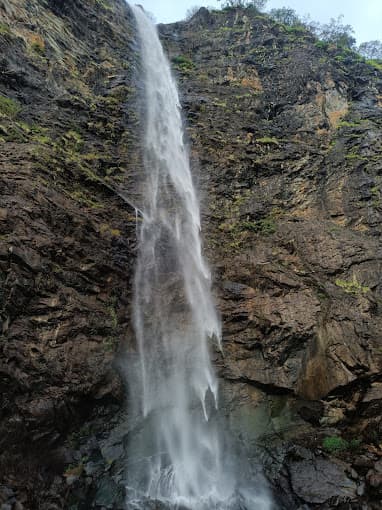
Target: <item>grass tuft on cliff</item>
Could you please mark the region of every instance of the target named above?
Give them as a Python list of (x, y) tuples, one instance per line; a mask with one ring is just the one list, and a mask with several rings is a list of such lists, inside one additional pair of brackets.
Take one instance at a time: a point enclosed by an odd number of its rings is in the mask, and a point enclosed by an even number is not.
[(5, 116), (12, 118), (16, 117), (16, 115), (20, 112), (21, 108), (20, 104), (16, 101), (7, 97), (0, 95), (0, 115)]
[(358, 439), (353, 439), (349, 441), (346, 440), (341, 437), (337, 436), (329, 436), (323, 439), (323, 448), (329, 453), (335, 454), (338, 453), (349, 450), (354, 450), (358, 449), (362, 441)]
[(335, 282), (336, 285), (341, 288), (347, 293), (355, 295), (364, 294), (365, 294), (370, 291), (370, 288), (362, 285), (354, 278), (352, 281), (349, 281), (340, 279), (336, 279)]

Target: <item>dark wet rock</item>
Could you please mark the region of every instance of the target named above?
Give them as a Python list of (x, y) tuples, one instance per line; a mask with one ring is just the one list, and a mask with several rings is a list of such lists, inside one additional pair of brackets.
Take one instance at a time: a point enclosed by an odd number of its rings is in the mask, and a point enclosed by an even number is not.
[(108, 509), (116, 508), (123, 509), (124, 507), (124, 494), (120, 486), (116, 485), (113, 481), (105, 479), (101, 481), (95, 496), (95, 504)]
[(362, 401), (362, 411), (364, 415), (369, 417), (376, 416), (380, 416), (382, 412), (382, 383), (373, 383), (366, 393)]
[(298, 414), (306, 421), (313, 424), (317, 425), (319, 424), (324, 412), (324, 403), (317, 401), (300, 401), (298, 404)]
[(356, 499), (357, 495), (357, 484), (345, 475), (346, 466), (325, 459), (315, 458), (291, 463), (290, 470), (292, 487), (295, 494), (307, 503), (316, 504), (321, 504), (334, 499), (337, 503), (346, 502)]
[[(264, 18), (250, 16), (241, 10), (214, 14), (207, 34), (202, 23), (196, 24), (190, 32), (186, 23), (176, 25), (177, 39), (163, 37), (170, 55), (189, 55), (194, 68), (179, 73), (195, 160), (202, 162), (201, 187), (210, 200), (204, 211), (207, 246), (214, 265), (219, 268), (218, 288), (224, 323), (225, 358), (221, 361), (223, 375), (233, 380), (243, 378), (252, 383), (283, 391), (293, 391), (304, 399), (321, 400), (337, 388), (355, 384), (360, 378), (380, 374), (381, 359), (378, 353), (380, 315), (372, 301), (380, 292), (376, 278), (380, 264), (376, 225), (369, 215), (362, 226), (356, 220), (361, 210), (369, 211), (378, 172), (379, 138), (369, 139), (370, 133), (380, 133), (381, 125), (373, 120), (366, 126), (369, 115), (364, 112), (364, 92), (350, 105), (348, 97), (358, 86), (351, 70), (357, 67), (375, 94), (379, 94), (376, 76), (369, 68), (350, 60), (347, 72), (328, 58), (308, 67), (318, 56), (314, 40), (305, 34), (293, 39)], [(375, 159), (365, 172), (356, 170), (372, 154)], [(338, 182), (349, 183), (350, 187), (338, 189)], [(211, 49), (226, 47), (229, 53)], [(168, 34), (171, 27), (163, 27), (163, 33)], [(203, 109), (197, 102), (203, 96)], [(381, 214), (372, 206), (376, 218)], [(354, 289), (349, 287), (356, 277)]]
[(100, 1), (32, 2), (0, 2), (1, 25), (9, 27), (9, 33), (0, 35), (1, 54), (0, 95), (8, 97), (14, 106), (14, 114), (0, 113), (0, 189), (0, 391), (0, 482), (15, 490), (15, 500), (29, 510), (36, 508), (68, 508), (66, 501), (70, 491), (82, 483), (83, 454), (65, 442), (81, 429), (89, 417), (104, 413), (104, 420), (108, 423), (123, 404), (122, 384), (113, 366), (114, 355), (126, 336), (126, 325), (130, 304), (130, 281), (135, 249), (135, 212), (121, 197), (122, 180), (131, 172), (132, 156), (126, 152), (134, 137), (127, 125), (135, 122), (130, 112), (133, 53), (127, 51), (133, 40), (131, 17), (124, 1), (117, 1), (109, 8)]
[[(296, 443), (305, 442), (309, 452), (320, 450), (326, 437), (346, 437), (344, 444), (370, 444), (380, 454), (381, 436), (379, 387), (382, 367), (380, 294), (380, 206), (375, 194), (379, 187), (381, 136), (380, 107), (381, 81), (380, 74), (352, 55), (343, 66), (332, 60), (335, 54), (321, 53), (310, 34), (290, 35), (264, 17), (250, 16), (246, 11), (234, 10), (223, 13), (213, 12), (207, 30), (203, 23), (194, 23), (191, 31), (188, 23), (181, 23), (172, 26), (160, 27), (169, 56), (187, 55), (194, 66), (177, 70), (192, 143), (192, 153), (195, 171), (200, 168), (200, 185), (205, 197), (203, 215), (206, 247), (215, 270), (216, 291), (222, 313), (224, 355), (215, 359), (220, 375), (233, 385), (225, 394), (227, 409), (236, 430), (241, 430), (246, 444), (253, 446), (262, 434), (267, 450), (273, 451), (266, 472), (274, 481), (287, 509), (303, 505), (296, 494), (287, 496), (291, 481), (284, 460), (286, 449), (281, 444), (291, 436)], [(344, 484), (343, 493), (334, 495), (331, 501), (319, 494), (319, 484), (314, 489), (321, 502), (307, 504), (330, 508), (346, 506), (347, 490), (355, 508), (361, 508), (371, 496), (365, 478), (379, 456), (365, 452), (371, 467), (350, 467), (352, 452), (331, 453), (333, 457), (341, 457), (349, 467), (344, 472), (335, 459), (330, 469)], [(300, 459), (293, 469), (311, 462), (314, 466), (317, 461)], [(317, 457), (324, 469), (331, 460)]]

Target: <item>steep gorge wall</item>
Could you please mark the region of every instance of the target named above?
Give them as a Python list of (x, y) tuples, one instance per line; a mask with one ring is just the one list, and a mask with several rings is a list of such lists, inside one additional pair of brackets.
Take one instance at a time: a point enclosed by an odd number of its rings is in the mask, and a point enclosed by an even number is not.
[[(283, 498), (284, 508), (333, 508), (347, 500), (372, 506), (379, 499), (382, 482), (378, 469), (382, 441), (381, 406), (382, 321), (381, 314), (381, 116), (382, 75), (352, 55), (321, 48), (309, 34), (277, 25), (258, 13), (246, 11), (209, 12), (203, 8), (190, 22), (159, 27), (178, 76), (187, 123), (194, 174), (201, 188), (205, 245), (214, 272), (215, 290), (223, 320), (224, 356), (214, 353), (230, 428), (241, 435), (252, 455), (263, 455), (267, 474)], [(0, 342), (0, 482), (16, 492), (0, 494), (29, 508), (123, 508), (123, 456), (128, 424), (123, 414), (124, 392), (113, 361), (129, 346), (131, 282), (136, 240), (136, 220), (133, 208), (135, 184), (139, 179), (139, 127), (137, 118), (134, 27), (124, 1), (0, 1), (0, 96), (0, 305), (2, 336)], [(322, 453), (322, 440), (329, 435), (362, 440), (362, 448), (355, 453), (345, 451), (332, 460)], [(312, 469), (320, 487), (310, 487)], [(266, 437), (259, 454), (258, 445), (260, 436)], [(334, 490), (323, 474), (336, 481)]]
[(367, 375), (378, 374), (381, 366), (380, 343), (380, 217), (379, 188), (381, 165), (381, 76), (376, 70), (349, 55), (345, 63), (323, 51), (309, 34), (286, 29), (262, 16), (248, 17), (245, 12), (213, 13), (203, 11), (190, 22), (162, 28), (162, 34), (179, 72), (193, 153), (201, 167), (201, 186), (209, 200), (205, 201), (206, 241), (211, 258), (217, 268), (226, 326), (226, 343), (237, 363), (224, 367), (228, 374), (245, 377), (261, 384), (289, 391), (310, 399), (318, 399)]
[(203, 11), (189, 23), (163, 27), (162, 32), (179, 73), (193, 151), (201, 166), (201, 186), (208, 198), (205, 204), (206, 241), (213, 264), (217, 268), (226, 327), (226, 349), (230, 353), (224, 372), (231, 377), (243, 377), (258, 383), (289, 391), (309, 399), (318, 399), (365, 376), (378, 375), (381, 367), (380, 267), (380, 232), (381, 206), (379, 201), (381, 162), (381, 75), (373, 68), (351, 56), (332, 55), (322, 50), (313, 37), (303, 31), (287, 29), (262, 16), (236, 11), (210, 14)]
[(66, 507), (57, 494), (47, 491), (58, 473), (61, 477), (69, 465), (81, 463), (59, 448), (70, 433), (77, 433), (89, 416), (101, 414), (105, 423), (125, 401), (124, 393), (113, 363), (116, 350), (124, 344), (130, 325), (131, 278), (136, 240), (136, 221), (134, 209), (122, 199), (137, 165), (134, 153), (138, 131), (134, 100), (133, 71), (134, 66), (133, 31), (127, 5), (122, 1), (4, 1), (0, 2), (0, 299), (0, 473), (1, 483), (14, 489), (26, 509)]
[[(369, 497), (379, 500), (377, 472), (370, 468), (380, 459), (382, 386), (381, 243), (382, 74), (352, 52), (324, 46), (302, 29), (283, 26), (252, 10), (231, 10), (210, 13), (204, 8), (188, 22), (159, 27), (162, 38), (177, 71), (187, 122), (193, 160), (203, 196), (205, 244), (215, 272), (216, 292), (222, 314), (224, 355), (215, 354), (229, 417), (233, 430), (239, 430), (247, 446), (266, 433), (266, 448), (283, 444), (278, 454), (279, 492), (289, 483), (296, 497), (285, 505), (292, 509), (303, 503), (330, 508), (360, 498), (356, 485), (367, 473)], [(352, 444), (362, 443), (360, 450), (334, 455), (349, 463), (338, 479), (322, 455), (323, 441), (343, 437)], [(296, 445), (309, 446), (319, 457), (295, 449)], [(325, 483), (325, 475), (336, 480), (337, 493)], [(344, 475), (355, 467), (356, 484)], [(367, 451), (367, 461), (356, 457)], [(275, 464), (269, 475), (275, 479)]]

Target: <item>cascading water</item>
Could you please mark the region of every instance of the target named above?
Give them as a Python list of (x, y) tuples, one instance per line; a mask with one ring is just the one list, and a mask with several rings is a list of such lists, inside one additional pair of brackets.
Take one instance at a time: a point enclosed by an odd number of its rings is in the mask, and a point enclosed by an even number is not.
[(221, 329), (210, 291), (210, 272), (202, 257), (199, 206), (191, 175), (188, 154), (184, 143), (180, 104), (176, 85), (153, 23), (140, 7), (132, 7), (136, 20), (140, 42), (144, 80), (145, 130), (143, 148), (145, 178), (134, 296), (134, 323), (138, 349), (137, 370), (130, 369), (130, 401), (141, 403), (135, 411), (137, 425), (130, 438), (127, 483), (129, 508), (147, 509), (150, 501), (161, 501), (168, 508), (186, 508), (194, 510), (243, 508), (264, 510), (270, 508), (266, 500), (253, 498), (249, 505), (240, 503), (236, 491), (234, 475), (226, 469), (226, 462), (223, 458), (216, 410), (217, 406), (217, 381), (211, 365), (208, 344), (213, 339), (220, 345)]

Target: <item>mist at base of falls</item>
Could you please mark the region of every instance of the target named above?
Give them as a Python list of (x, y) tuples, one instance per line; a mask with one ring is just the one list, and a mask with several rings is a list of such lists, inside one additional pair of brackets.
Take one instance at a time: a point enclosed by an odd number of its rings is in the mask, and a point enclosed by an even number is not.
[(223, 435), (222, 419), (219, 409), (218, 383), (211, 363), (209, 351), (213, 341), (221, 349), (221, 326), (211, 293), (211, 275), (202, 255), (199, 203), (191, 175), (188, 152), (183, 140), (183, 129), (178, 91), (156, 30), (150, 19), (140, 7), (132, 7), (135, 16), (140, 45), (144, 91), (143, 178), (139, 248), (134, 287), (133, 311), (136, 340), (136, 353), (130, 357), (126, 370), (128, 374), (130, 419), (134, 424), (129, 436), (127, 474), (128, 509), (239, 510), (270, 510), (272, 506), (257, 477), (232, 452)]

